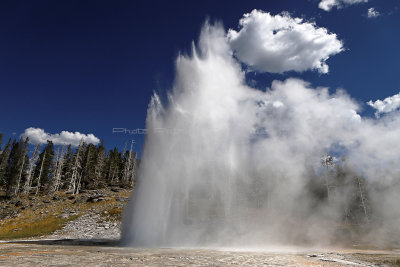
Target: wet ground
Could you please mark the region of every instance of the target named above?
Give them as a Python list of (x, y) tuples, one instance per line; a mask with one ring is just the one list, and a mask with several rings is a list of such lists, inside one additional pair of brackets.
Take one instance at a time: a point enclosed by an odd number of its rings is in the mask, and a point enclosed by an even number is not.
[(254, 252), (237, 250), (205, 249), (180, 249), (162, 248), (152, 249), (119, 247), (118, 242), (101, 240), (97, 241), (89, 240), (32, 240), (30, 241), (15, 241), (7, 243), (0, 243), (0, 266), (131, 266), (260, 266), (400, 266), (400, 250), (388, 250), (384, 251), (372, 250), (337, 249), (310, 249), (280, 248), (261, 250)]

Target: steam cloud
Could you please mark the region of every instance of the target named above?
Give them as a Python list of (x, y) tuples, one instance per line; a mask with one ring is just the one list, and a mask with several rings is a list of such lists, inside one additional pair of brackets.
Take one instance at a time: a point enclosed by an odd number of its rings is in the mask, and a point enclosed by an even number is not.
[(369, 1), (367, 0), (322, 0), (319, 4), (319, 8), (320, 8), (326, 11), (330, 11), (332, 8), (336, 6), (336, 7), (340, 8), (344, 5), (351, 5), (361, 3), (365, 3)]
[(78, 146), (82, 139), (85, 143), (91, 143), (96, 145), (101, 141), (97, 137), (92, 134), (84, 134), (77, 132), (73, 132), (63, 131), (60, 133), (52, 134), (46, 133), (43, 129), (31, 127), (24, 130), (26, 131), (20, 136), (24, 138), (28, 137), (30, 143), (35, 144), (45, 144), (48, 140), (53, 142), (56, 146), (57, 145), (69, 144), (73, 146)]
[[(231, 31), (227, 36), (221, 24), (211, 25), (206, 23), (202, 30), (198, 45), (189, 57), (181, 55), (177, 58), (175, 83), (166, 103), (162, 103), (158, 96), (154, 95), (149, 105), (147, 119), (147, 128), (185, 129), (177, 134), (165, 134), (149, 131), (144, 148), (137, 185), (124, 218), (122, 237), (125, 243), (138, 246), (265, 246), (269, 244), (293, 244), (305, 242), (313, 244), (328, 244), (335, 241), (337, 225), (342, 222), (346, 207), (354, 197), (354, 189), (348, 177), (343, 177), (343, 183), (347, 186), (337, 187), (331, 200), (320, 200), (310, 193), (313, 184), (321, 182), (317, 174), (323, 170), (320, 162), (321, 156), (328, 152), (347, 157), (343, 167), (362, 174), (368, 183), (367, 189), (371, 207), (375, 216), (370, 218), (370, 227), (363, 234), (364, 240), (387, 242), (398, 240), (400, 220), (399, 196), (400, 150), (400, 117), (398, 112), (392, 112), (380, 119), (363, 118), (359, 114), (360, 106), (343, 89), (331, 94), (327, 88), (313, 88), (311, 84), (299, 79), (276, 80), (264, 92), (246, 85), (245, 74), (240, 64), (233, 56), (231, 44), (235, 38)], [(243, 30), (248, 28), (243, 21)]]

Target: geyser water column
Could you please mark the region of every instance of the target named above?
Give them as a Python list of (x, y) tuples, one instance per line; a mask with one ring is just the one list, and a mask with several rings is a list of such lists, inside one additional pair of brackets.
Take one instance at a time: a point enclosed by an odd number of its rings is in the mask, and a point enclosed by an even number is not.
[[(257, 92), (251, 91), (243, 83), (244, 77), (239, 64), (235, 62), (225, 38), (224, 30), (219, 26), (206, 25), (201, 34), (199, 51), (193, 48), (193, 55), (189, 57), (180, 56), (177, 60), (177, 74), (174, 88), (169, 98), (168, 107), (164, 109), (157, 96), (154, 96), (148, 110), (147, 127), (150, 131), (146, 140), (138, 182), (131, 204), (132, 213), (126, 214), (123, 235), (128, 242), (141, 245), (191, 245), (216, 242), (232, 224), (232, 212), (235, 196), (234, 188), (244, 169), (248, 145), (244, 140), (249, 137), (254, 123), (245, 110), (249, 98), (257, 96)], [(164, 132), (155, 132), (150, 130), (157, 128), (168, 129)]]
[[(372, 169), (373, 154), (378, 152), (364, 145), (363, 132), (373, 132), (384, 128), (368, 121), (363, 121), (357, 113), (358, 106), (343, 90), (331, 96), (326, 88), (311, 89), (306, 82), (294, 79), (273, 82), (271, 89), (264, 91), (251, 88), (246, 84), (245, 73), (234, 57), (222, 26), (205, 24), (202, 30), (198, 45), (193, 47), (191, 56), (178, 56), (176, 63), (176, 76), (173, 89), (164, 105), (155, 94), (149, 105), (146, 124), (149, 131), (146, 139), (136, 186), (128, 207), (124, 214), (122, 239), (125, 244), (139, 246), (264, 246), (270, 244), (327, 243), (331, 240), (335, 227), (343, 217), (343, 204), (350, 199), (351, 191), (341, 190), (338, 203), (318, 200), (310, 192), (310, 186), (320, 165), (320, 157), (338, 144), (347, 151), (348, 159)], [(383, 138), (376, 142), (385, 142)]]

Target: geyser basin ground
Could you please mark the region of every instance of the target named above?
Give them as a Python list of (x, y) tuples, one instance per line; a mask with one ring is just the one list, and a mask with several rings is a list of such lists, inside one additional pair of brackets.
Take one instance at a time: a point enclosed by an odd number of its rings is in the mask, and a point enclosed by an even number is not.
[(229, 265), (250, 266), (380, 266), (384, 265), (391, 266), (400, 263), (400, 250), (394, 251), (363, 250), (347, 249), (301, 249), (296, 252), (295, 248), (280, 250), (275, 248), (264, 251), (260, 250), (256, 252), (244, 251), (230, 251), (210, 249), (185, 249), (157, 248), (159, 249), (117, 247), (108, 242), (79, 241), (69, 240), (61, 242), (56, 240), (50, 241), (39, 240), (37, 241), (27, 241), (4, 243), (0, 243), (0, 266), (7, 266), (125, 266), (225, 266)]

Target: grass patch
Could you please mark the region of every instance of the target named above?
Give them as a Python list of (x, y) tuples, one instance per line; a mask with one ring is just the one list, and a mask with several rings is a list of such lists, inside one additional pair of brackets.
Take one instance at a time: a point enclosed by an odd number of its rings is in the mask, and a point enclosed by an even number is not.
[(122, 208), (118, 207), (114, 207), (114, 208), (106, 210), (103, 212), (103, 216), (109, 221), (121, 221), (122, 219)]
[(400, 266), (400, 259), (394, 259), (392, 260), (385, 260), (382, 262), (386, 265), (393, 266)]
[(69, 199), (70, 195), (63, 192), (57, 192), (58, 200), (53, 200), (51, 196), (38, 196), (31, 200), (28, 196), (21, 195), (18, 199), (23, 203), (21, 207), (15, 207), (13, 203), (0, 202), (0, 209), (6, 209), (14, 214), (7, 217), (7, 219), (0, 220), (0, 239), (10, 239), (34, 237), (41, 236), (45, 236), (63, 228), (65, 224), (76, 219), (82, 215), (92, 213), (101, 215), (99, 223), (106, 221), (117, 222), (122, 220), (122, 207), (126, 204), (125, 200), (116, 200), (116, 198), (125, 198), (131, 194), (127, 191), (117, 192), (119, 193), (110, 192), (106, 193), (104, 200), (93, 203), (86, 201), (90, 194), (79, 194), (73, 199)]
[(51, 215), (29, 222), (16, 219), (15, 222), (8, 224), (2, 226), (0, 230), (0, 239), (7, 239), (22, 238), (40, 236), (50, 234), (55, 231), (60, 229), (64, 226), (66, 222), (77, 219), (78, 215), (71, 216), (68, 218), (58, 218), (52, 215)]

